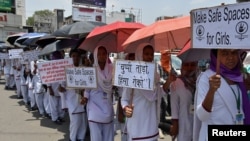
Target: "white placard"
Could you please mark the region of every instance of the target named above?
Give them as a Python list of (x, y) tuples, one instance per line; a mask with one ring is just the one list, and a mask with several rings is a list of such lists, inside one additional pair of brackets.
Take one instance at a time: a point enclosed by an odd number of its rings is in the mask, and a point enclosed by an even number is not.
[(250, 2), (243, 2), (245, 3), (240, 3), (215, 7), (198, 9), (191, 11), (191, 15), (192, 37), (192, 48), (214, 48), (237, 49), (249, 49), (250, 43), (250, 24)]
[(126, 87), (140, 89), (150, 90), (154, 90), (154, 86), (155, 68), (155, 63), (142, 62), (138, 61), (120, 60), (116, 60), (115, 63), (114, 75), (113, 80), (113, 85), (121, 87)]
[(38, 56), (39, 56), (41, 51), (39, 50), (34, 50), (30, 51), (27, 51), (23, 52), (23, 60), (28, 60), (30, 62), (31, 61), (38, 60)]
[(12, 49), (8, 51), (9, 55), (9, 59), (22, 58), (23, 58), (22, 53), (23, 55), (23, 49)]
[(9, 54), (7, 53), (0, 53), (0, 59), (9, 59)]
[(89, 88), (97, 88), (97, 84), (96, 69), (93, 67), (67, 67), (66, 69), (65, 67), (66, 81), (66, 86), (69, 88), (82, 88), (80, 89)]
[(65, 59), (55, 60), (43, 62), (39, 63), (37, 63), (38, 70), (40, 74), (42, 82), (42, 83), (47, 84), (57, 82), (65, 81), (65, 67), (72, 67), (73, 65), (73, 63), (72, 58), (69, 58)]

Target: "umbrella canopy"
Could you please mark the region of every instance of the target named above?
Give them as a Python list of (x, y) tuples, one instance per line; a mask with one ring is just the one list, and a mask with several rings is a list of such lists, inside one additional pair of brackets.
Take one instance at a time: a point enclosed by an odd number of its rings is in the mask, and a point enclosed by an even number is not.
[(40, 55), (46, 55), (52, 53), (52, 52), (62, 50), (68, 48), (72, 48), (76, 47), (76, 46), (78, 42), (79, 41), (75, 39), (71, 39), (67, 38), (68, 39), (56, 40), (56, 41), (45, 46), (41, 51)]
[(122, 43), (135, 31), (138, 29), (145, 27), (143, 24), (138, 23), (134, 23), (122, 22), (118, 21), (104, 26), (98, 27), (92, 30), (86, 38), (79, 47), (79, 48), (93, 52), (95, 48), (96, 47), (102, 45), (100, 46), (104, 46), (107, 48), (108, 52), (117, 52), (115, 53), (122, 52), (123, 50)]
[(0, 52), (6, 52), (8, 48), (9, 50), (11, 47), (11, 46), (7, 44), (3, 41), (0, 41)]
[(56, 36), (64, 37), (68, 37), (69, 36), (69, 32), (71, 28), (73, 25), (74, 24), (70, 24), (68, 25), (64, 25), (52, 33), (51, 35)]
[(142, 43), (149, 43), (153, 45), (155, 49), (155, 51), (159, 51), (169, 49), (180, 49), (187, 43), (190, 38), (191, 34), (190, 17), (191, 16), (185, 16), (183, 17), (182, 17), (170, 19), (158, 21), (150, 25), (140, 29), (136, 31), (123, 43), (124, 51), (127, 52), (131, 52), (131, 53), (135, 52), (137, 46)]
[(204, 49), (198, 48), (200, 49), (195, 48), (192, 48), (191, 45), (191, 40), (188, 41), (188, 42), (177, 55), (183, 62), (191, 62), (198, 61), (204, 59), (210, 59), (210, 49)]
[(106, 25), (105, 23), (93, 21), (79, 21), (81, 22), (77, 22), (73, 23), (73, 24), (69, 32), (69, 35), (72, 35), (77, 34), (81, 36), (82, 37), (86, 37), (88, 33), (89, 34), (95, 27), (98, 27)]
[(22, 44), (27, 40), (29, 39), (28, 43), (29, 43), (33, 42), (31, 41), (39, 37), (41, 37), (47, 35), (47, 33), (27, 33), (21, 36), (15, 40), (14, 45), (18, 46), (19, 47), (27, 47), (27, 45)]
[(76, 35), (82, 37), (86, 37), (88, 33), (92, 31), (95, 27), (97, 27), (101, 26), (106, 25), (105, 23), (92, 21), (78, 21), (80, 22), (76, 22), (68, 25), (65, 25), (60, 28), (53, 33), (51, 34), (55, 36), (66, 37), (73, 37), (73, 36), (75, 37)]
[(7, 36), (6, 42), (7, 41), (10, 45), (14, 45), (14, 43), (16, 40), (18, 38), (25, 34), (27, 34), (22, 32), (20, 33), (19, 33)]
[(42, 34), (39, 36), (37, 36), (31, 37), (25, 40), (22, 44), (28, 46), (32, 47), (36, 47), (38, 45), (36, 44), (37, 40), (38, 40), (43, 37), (47, 35), (47, 34), (42, 35)]
[(71, 39), (70, 37), (59, 37), (52, 35), (48, 35), (41, 37), (34, 43), (40, 47), (42, 47), (42, 48), (49, 44), (50, 44), (58, 40)]

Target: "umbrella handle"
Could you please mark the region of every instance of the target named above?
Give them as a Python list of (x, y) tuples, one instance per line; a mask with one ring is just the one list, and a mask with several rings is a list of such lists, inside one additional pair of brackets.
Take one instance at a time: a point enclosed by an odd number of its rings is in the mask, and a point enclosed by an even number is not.
[(132, 108), (134, 94), (134, 88), (132, 88), (132, 90), (130, 100), (130, 105)]
[(220, 73), (220, 55), (218, 50), (217, 52), (217, 58), (216, 62), (217, 60), (216, 65), (216, 74), (219, 75)]

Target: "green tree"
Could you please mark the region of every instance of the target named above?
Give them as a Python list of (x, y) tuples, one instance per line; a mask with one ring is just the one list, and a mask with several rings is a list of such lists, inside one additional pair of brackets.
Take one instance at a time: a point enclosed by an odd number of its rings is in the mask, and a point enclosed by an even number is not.
[(53, 11), (49, 10), (45, 9), (47, 10), (43, 10), (35, 11), (33, 15), (31, 16), (33, 17), (28, 17), (28, 19), (26, 21), (26, 25), (30, 26), (34, 26), (34, 19), (35, 15), (42, 17), (50, 17), (54, 15)]

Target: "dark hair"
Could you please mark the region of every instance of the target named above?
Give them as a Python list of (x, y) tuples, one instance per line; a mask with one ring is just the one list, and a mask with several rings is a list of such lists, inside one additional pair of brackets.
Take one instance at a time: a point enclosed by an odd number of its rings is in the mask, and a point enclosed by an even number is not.
[(101, 46), (97, 49), (100, 49), (101, 48), (105, 50), (108, 55), (107, 49), (103, 46)]
[(73, 49), (71, 49), (69, 53), (70, 58), (73, 53), (78, 53), (79, 56), (81, 54), (79, 50), (75, 48)]
[(211, 53), (217, 58), (217, 55), (218, 49), (211, 49)]
[(153, 50), (154, 50), (153, 46), (149, 45), (146, 45), (143, 49), (143, 51), (148, 48), (152, 49)]

